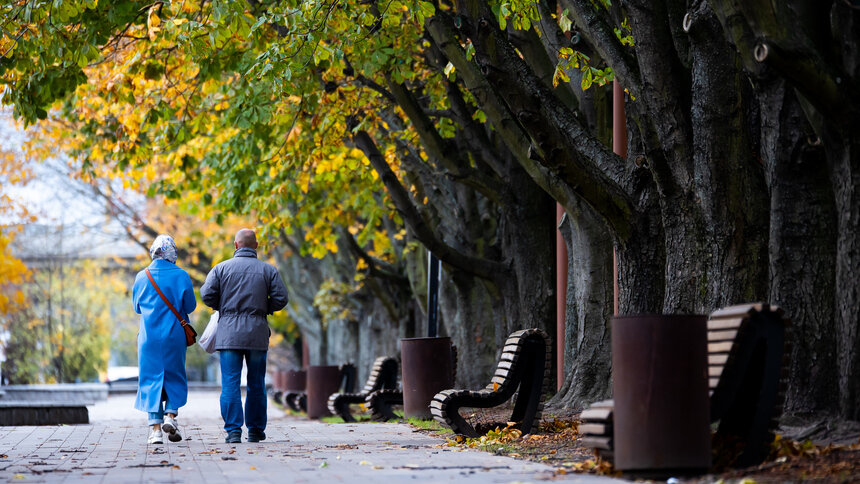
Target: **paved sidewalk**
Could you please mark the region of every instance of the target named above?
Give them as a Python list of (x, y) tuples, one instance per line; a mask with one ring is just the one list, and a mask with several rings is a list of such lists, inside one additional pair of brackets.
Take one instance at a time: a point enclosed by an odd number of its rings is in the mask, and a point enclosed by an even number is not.
[(0, 482), (96, 482), (100, 483), (163, 482), (249, 483), (328, 482), (461, 482), (492, 483), (535, 482), (547, 480), (610, 482), (608, 478), (578, 475), (555, 476), (549, 466), (471, 450), (461, 451), (439, 446), (442, 441), (415, 431), (408, 425), (391, 423), (329, 424), (284, 416), (272, 403), (266, 441), (259, 443), (226, 444), (217, 411), (217, 393), (191, 394), (189, 405), (180, 410), (180, 425), (186, 438), (182, 442), (147, 446), (147, 429), (142, 412), (129, 410), (133, 397), (116, 397), (90, 410), (92, 423), (88, 425), (28, 427), (0, 427)]

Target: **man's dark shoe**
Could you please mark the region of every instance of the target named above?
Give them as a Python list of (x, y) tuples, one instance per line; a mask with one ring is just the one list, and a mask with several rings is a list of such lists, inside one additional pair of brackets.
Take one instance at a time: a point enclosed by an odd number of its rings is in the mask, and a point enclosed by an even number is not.
[(227, 436), (225, 440), (226, 443), (241, 443), (241, 440), (242, 434), (241, 430), (236, 430), (228, 432)]
[(265, 435), (264, 431), (255, 429), (249, 429), (248, 434), (248, 442), (259, 442), (266, 439), (266, 435)]

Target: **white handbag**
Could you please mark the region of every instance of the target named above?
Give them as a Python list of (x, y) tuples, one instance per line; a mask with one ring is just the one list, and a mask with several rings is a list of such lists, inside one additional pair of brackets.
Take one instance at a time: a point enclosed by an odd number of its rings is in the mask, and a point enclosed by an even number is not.
[(198, 344), (208, 353), (214, 353), (216, 350), (215, 346), (216, 340), (215, 335), (217, 330), (219, 317), (219, 312), (215, 311), (212, 315), (203, 333), (198, 340)]

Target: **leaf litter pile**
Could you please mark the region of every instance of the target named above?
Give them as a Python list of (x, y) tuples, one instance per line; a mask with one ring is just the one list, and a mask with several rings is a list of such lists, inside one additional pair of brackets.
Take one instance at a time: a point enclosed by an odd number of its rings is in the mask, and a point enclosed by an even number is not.
[[(512, 422), (495, 428), (481, 437), (472, 439), (438, 431), (435, 435), (446, 439), (445, 447), (456, 449), (470, 448), (515, 458), (540, 462), (552, 467), (556, 474), (585, 473), (622, 477), (621, 473), (615, 470), (610, 462), (595, 455), (591, 449), (582, 446), (578, 430), (579, 422), (576, 414), (545, 416), (540, 425), (540, 432), (523, 436)], [(721, 468), (711, 469), (711, 473), (695, 478), (680, 478), (679, 482), (793, 482), (811, 480), (824, 483), (841, 483), (860, 482), (860, 436), (854, 434), (851, 443), (818, 445), (809, 440), (798, 441), (777, 434), (770, 456), (760, 465), (741, 469)], [(725, 461), (725, 456), (714, 456), (714, 462)]]

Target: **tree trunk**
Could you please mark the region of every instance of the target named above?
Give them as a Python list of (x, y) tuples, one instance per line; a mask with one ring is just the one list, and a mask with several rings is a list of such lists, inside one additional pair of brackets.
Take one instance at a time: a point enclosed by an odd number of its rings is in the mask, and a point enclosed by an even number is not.
[[(840, 345), (839, 350), (840, 413), (845, 419), (860, 420), (860, 278), (857, 273), (860, 263), (860, 137), (856, 128), (860, 118), (860, 109), (855, 102), (848, 102), (848, 122), (836, 122), (835, 127), (841, 135), (842, 149), (834, 153), (831, 180), (833, 184), (837, 210), (839, 235), (837, 241), (836, 268), (836, 309)], [(847, 81), (856, 89), (860, 80), (860, 13), (855, 6), (843, 2), (834, 6), (831, 15), (834, 23), (832, 34), (839, 46), (844, 72), (848, 74), (850, 80), (836, 79), (843, 83)]]
[(328, 350), (326, 332), (322, 325), (322, 316), (313, 304), (315, 296), (323, 280), (318, 272), (321, 261), (303, 260), (307, 259), (295, 251), (291, 254), (285, 255), (280, 251), (276, 251), (275, 259), (288, 291), (289, 303), (286, 309), (299, 328), (308, 348), (310, 364), (315, 365), (326, 364)]
[(709, 8), (697, 13), (689, 35), (692, 85), (691, 118), (693, 141), (693, 164), (697, 203), (700, 207), (704, 227), (696, 242), (701, 248), (700, 255), (705, 262), (703, 275), (696, 290), (700, 292), (698, 304), (693, 309), (704, 314), (728, 305), (763, 300), (767, 294), (768, 229), (770, 203), (762, 165), (756, 158), (753, 142), (758, 136), (753, 117), (754, 99), (736, 51), (723, 39), (721, 24)]
[(820, 413), (835, 414), (839, 403), (831, 397), (839, 393), (838, 375), (834, 372), (838, 345), (836, 335), (831, 329), (835, 322), (834, 306), (825, 302), (834, 300), (835, 293), (836, 213), (823, 146), (812, 131), (792, 89), (785, 87), (784, 80), (764, 84), (759, 96), (761, 108), (761, 156), (766, 164), (771, 195), (770, 248), (770, 301), (784, 309), (792, 320), (791, 339), (793, 346), (791, 356), (790, 377), (785, 408), (787, 412), (798, 414)]
[(568, 280), (564, 359), (565, 381), (550, 404), (578, 410), (596, 401), (608, 398), (611, 394), (611, 346), (609, 321), (613, 310), (613, 271), (612, 240), (602, 222), (587, 205), (581, 203), (581, 210), (565, 217), (561, 228), (568, 250)]
[(500, 291), (501, 301), (505, 309), (505, 320), (498, 322), (497, 339), (500, 351), (509, 334), (519, 329), (538, 328), (553, 334), (555, 326), (555, 283), (554, 272), (555, 260), (553, 250), (555, 242), (555, 202), (520, 168), (516, 166), (511, 169), (511, 186), (509, 197), (503, 205), (502, 218), (498, 231), (502, 255), (512, 272), (496, 279), (496, 284)]
[(860, 277), (857, 272), (860, 267), (860, 137), (855, 133), (847, 133), (844, 149), (835, 159), (832, 178), (836, 200), (838, 231), (836, 262), (836, 301), (837, 329), (839, 337), (838, 358), (840, 393), (840, 413), (845, 419), (860, 420), (860, 342)]
[(505, 341), (511, 333), (520, 329), (539, 328), (553, 335), (554, 299), (553, 259), (552, 246), (554, 240), (551, 221), (554, 207), (551, 198), (517, 168), (511, 177), (513, 186), (501, 209), (501, 219), (496, 232), (504, 259), (510, 270), (491, 281), (480, 279), (469, 273), (446, 266), (444, 273), (450, 274), (450, 285), (446, 285), (444, 296), (440, 298), (445, 330), (459, 349), (461, 356), (458, 365), (458, 384), (468, 388), (482, 388), (491, 378)]
[(457, 270), (445, 267), (440, 288), (440, 335), (450, 336), (453, 344), (458, 348), (458, 358), (455, 384), (457, 388), (480, 389), (486, 385), (494, 372), (497, 359), (498, 340), (507, 336), (498, 334), (501, 325), (497, 322), (505, 319), (505, 313), (502, 306), (498, 303), (499, 295), (493, 284)]
[[(835, 213), (835, 249), (834, 300), (816, 299), (812, 294), (802, 294), (796, 301), (810, 301), (814, 307), (834, 305), (834, 321), (830, 325), (826, 309), (806, 309), (798, 307), (801, 323), (797, 339), (805, 339), (795, 351), (802, 366), (804, 353), (810, 357), (813, 367), (793, 366), (792, 385), (799, 385), (814, 374), (821, 374), (830, 363), (831, 355), (826, 341), (819, 342), (810, 332), (821, 332), (824, 339), (833, 334), (836, 340), (835, 364), (838, 383), (836, 395), (825, 393), (802, 397), (793, 389), (789, 395), (789, 405), (796, 411), (832, 406), (826, 399), (838, 400), (839, 417), (854, 419), (860, 418), (860, 335), (857, 313), (860, 302), (860, 278), (855, 274), (860, 263), (860, 235), (858, 229), (860, 214), (860, 140), (854, 128), (860, 120), (857, 104), (847, 100), (858, 98), (860, 66), (860, 12), (848, 2), (828, 2), (822, 5), (797, 0), (786, 2), (739, 2), (731, 0), (711, 0), (711, 4), (720, 17), (726, 36), (730, 38), (740, 53), (753, 82), (767, 81), (775, 77), (786, 80), (796, 92), (805, 117), (817, 135), (813, 144), (821, 143), (827, 159)], [(781, 157), (806, 165), (808, 169), (798, 174), (806, 180), (794, 181), (812, 189), (812, 194), (802, 195), (813, 205), (804, 207), (796, 199), (786, 200), (790, 195), (776, 193), (787, 206), (775, 209), (775, 216), (791, 218), (795, 214), (824, 215), (825, 221), (808, 221), (809, 227), (788, 226), (788, 230), (805, 234), (820, 227), (832, 234), (833, 226), (824, 226), (830, 215), (829, 202), (822, 186), (820, 166), (805, 159), (816, 154), (789, 152)], [(827, 294), (830, 285), (819, 278), (829, 278), (834, 265), (827, 263), (811, 268), (817, 258), (825, 258), (832, 247), (827, 234), (814, 234), (804, 252), (813, 259), (804, 261), (815, 275), (806, 275), (798, 285), (800, 292), (809, 289)], [(776, 280), (775, 290), (794, 290), (784, 282), (796, 268), (789, 265), (789, 274)], [(814, 391), (826, 392), (833, 384), (831, 378), (823, 377)], [(789, 239), (789, 248), (770, 251), (780, 256), (798, 243)], [(777, 165), (771, 170), (778, 174), (792, 167)], [(782, 149), (797, 150), (797, 144)], [(772, 180), (776, 189), (781, 180)], [(788, 190), (793, 184), (783, 180)], [(772, 264), (776, 273), (783, 269)]]

